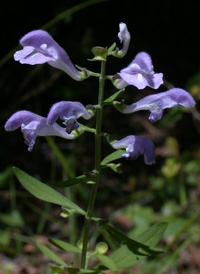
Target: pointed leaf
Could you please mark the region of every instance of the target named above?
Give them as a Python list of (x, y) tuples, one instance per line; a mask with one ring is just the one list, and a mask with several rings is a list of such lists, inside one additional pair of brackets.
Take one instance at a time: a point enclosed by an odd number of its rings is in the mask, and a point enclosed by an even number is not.
[(16, 176), (19, 181), (27, 191), (28, 191), (34, 196), (42, 200), (59, 205), (69, 207), (67, 208), (73, 209), (78, 213), (85, 215), (85, 211), (84, 211), (77, 205), (62, 195), (58, 192), (26, 173), (18, 168), (14, 167), (13, 169)]
[(102, 166), (106, 165), (106, 164), (118, 159), (122, 157), (120, 156), (126, 152), (125, 150), (120, 150), (120, 149), (116, 151), (115, 151), (109, 155), (104, 158), (101, 163)]
[(137, 241), (133, 240), (118, 230), (104, 222), (100, 221), (99, 222), (100, 228), (104, 229), (105, 230), (118, 242), (122, 245), (127, 246), (130, 251), (134, 254), (139, 255), (152, 256), (161, 253), (165, 252), (164, 251), (163, 249), (160, 249), (152, 247), (145, 245), (144, 244)]
[(95, 257), (99, 259), (103, 265), (107, 267), (108, 269), (116, 272), (118, 269), (115, 262), (109, 257), (105, 255), (99, 254), (95, 255)]
[(105, 104), (107, 104), (111, 103), (117, 99), (124, 93), (125, 89), (122, 89), (118, 91), (109, 97), (105, 100), (104, 101)]
[(42, 253), (48, 257), (51, 261), (53, 261), (58, 264), (61, 265), (67, 266), (67, 264), (56, 254), (51, 250), (44, 245), (40, 243), (37, 243), (38, 248), (42, 251)]
[(68, 243), (61, 240), (55, 239), (50, 239), (49, 242), (55, 246), (65, 251), (77, 253), (81, 253), (81, 251), (78, 247)]
[(108, 54), (109, 54), (115, 49), (116, 45), (115, 41), (108, 49)]
[(80, 273), (87, 274), (98, 274), (103, 273), (101, 271), (93, 269), (80, 269)]
[[(147, 256), (142, 256), (134, 254), (132, 252), (126, 245), (122, 245), (122, 246), (112, 253), (111, 252), (110, 256), (116, 264), (118, 268), (127, 268), (135, 265)], [(143, 233), (137, 237), (137, 239), (140, 243), (152, 246), (154, 246), (158, 243), (162, 236), (166, 228), (167, 224), (168, 223), (162, 222), (152, 226)]]
[(111, 169), (115, 172), (118, 173), (122, 173), (123, 172), (121, 168), (121, 163), (116, 164), (114, 163), (109, 163), (105, 165), (104, 168), (107, 167)]
[(83, 175), (79, 176), (75, 178), (66, 180), (61, 182), (55, 183), (51, 183), (51, 186), (60, 187), (70, 187), (77, 184), (84, 182), (88, 181), (87, 180), (87, 179), (86, 175)]

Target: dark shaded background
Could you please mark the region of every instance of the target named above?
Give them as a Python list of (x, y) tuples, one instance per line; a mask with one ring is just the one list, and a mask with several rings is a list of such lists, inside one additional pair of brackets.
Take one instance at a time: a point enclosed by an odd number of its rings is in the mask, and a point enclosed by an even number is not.
[[(63, 48), (65, 48), (74, 63), (95, 70), (99, 70), (99, 64), (87, 62), (87, 58), (91, 58), (91, 46), (109, 46), (116, 41), (120, 47), (117, 36), (119, 22), (126, 22), (132, 38), (128, 53), (122, 61), (114, 58), (108, 62), (108, 74), (114, 74), (129, 63), (139, 51), (147, 51), (152, 57), (155, 71), (164, 73), (165, 78), (168, 82), (177, 87), (185, 88), (188, 82), (193, 75), (199, 72), (200, 61), (199, 32), (199, 15), (200, 9), (198, 1), (131, 1), (108, 1), (88, 7), (61, 21), (48, 30)], [(85, 103), (96, 103), (97, 83), (93, 80), (82, 83), (76, 83), (65, 75), (45, 65), (38, 67), (22, 66), (11, 58), (1, 69), (1, 77), (0, 84), (1, 92), (0, 97), (1, 105), (0, 114), (2, 126), (10, 115), (18, 109), (28, 109), (44, 116), (52, 103), (64, 97), (69, 100), (79, 100)], [(2, 1), (0, 17), (3, 34), (1, 40), (1, 47), (0, 58), (2, 58), (18, 44), (19, 38), (29, 31), (39, 28), (61, 12), (83, 1), (44, 1), (42, 5), (39, 0), (29, 5), (22, 1), (18, 2), (12, 1)], [(1, 144), (0, 155), (3, 160), (1, 170), (11, 163), (19, 160), (21, 154), (26, 154), (26, 149), (18, 133), (5, 133), (1, 129)], [(112, 87), (108, 84), (108, 93), (112, 92)], [(54, 81), (53, 77), (60, 79)], [(166, 88), (161, 87), (161, 91)]]

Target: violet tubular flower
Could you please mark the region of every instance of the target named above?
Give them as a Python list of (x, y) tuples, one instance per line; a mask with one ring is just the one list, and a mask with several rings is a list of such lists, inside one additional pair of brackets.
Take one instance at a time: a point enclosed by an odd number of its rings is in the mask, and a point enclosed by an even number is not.
[(195, 102), (192, 96), (186, 91), (182, 89), (178, 88), (174, 88), (167, 91), (147, 96), (137, 102), (130, 105), (122, 105), (118, 102), (114, 103), (115, 107), (120, 111), (125, 114), (127, 114), (142, 110), (149, 110), (151, 113), (149, 117), (150, 122), (155, 122), (161, 119), (163, 114), (164, 109), (171, 108), (172, 108), (178, 105), (181, 105), (185, 107), (190, 108), (195, 106)]
[(121, 58), (125, 56), (128, 50), (131, 38), (130, 34), (126, 25), (126, 24), (121, 22), (119, 25), (119, 28), (118, 37), (120, 41), (123, 45), (121, 50), (120, 51), (117, 47), (116, 50), (112, 52), (112, 54), (113, 56)]
[(119, 30), (118, 37), (121, 43), (123, 43), (123, 47), (122, 48), (118, 53), (118, 54), (120, 57), (124, 57), (128, 50), (130, 42), (131, 37), (129, 32), (125, 23), (120, 23), (119, 26)]
[(25, 141), (25, 142), (28, 146), (28, 151), (31, 152), (35, 143), (35, 141), (37, 136), (57, 136), (61, 137), (65, 139), (73, 139), (76, 137), (72, 134), (68, 134), (65, 130), (65, 129), (60, 126), (56, 123), (55, 122), (52, 126), (48, 125), (47, 120), (46, 118), (31, 112), (29, 111), (23, 110), (15, 113), (9, 118), (5, 125), (5, 130), (8, 131), (13, 131), (20, 127), (21, 127), (21, 131), (23, 134)]
[(146, 164), (150, 165), (154, 163), (155, 163), (154, 145), (152, 141), (149, 138), (145, 137), (130, 135), (120, 140), (116, 141), (110, 145), (115, 149), (121, 149), (125, 148), (127, 153), (122, 154), (122, 158), (133, 160), (137, 159), (141, 154), (144, 154), (144, 159)]
[(49, 125), (53, 125), (56, 121), (59, 118), (65, 122), (62, 123), (66, 126), (66, 130), (68, 133), (72, 133), (71, 132), (79, 127), (79, 125), (77, 121), (78, 118), (82, 117), (87, 120), (91, 118), (92, 116), (91, 112), (90, 112), (79, 102), (65, 101), (61, 101), (56, 103), (51, 107), (47, 119)]
[(85, 78), (75, 67), (72, 63), (68, 55), (63, 48), (60, 47), (57, 43), (50, 35), (48, 32), (41, 30), (35, 30), (30, 32), (25, 35), (20, 39), (20, 43), (24, 48), (14, 53), (14, 57), (15, 61), (19, 61), (22, 64), (26, 64), (33, 65), (46, 63), (67, 73), (72, 79), (79, 81)]
[(163, 74), (161, 73), (156, 73), (154, 72), (151, 58), (148, 54), (144, 52), (139, 52), (136, 56), (134, 60), (125, 68), (120, 71), (117, 75), (122, 79), (117, 79), (114, 81), (114, 85), (119, 89), (121, 89), (129, 85), (133, 85), (139, 89), (143, 89), (147, 86), (152, 87), (150, 88), (157, 89), (162, 83), (163, 85)]

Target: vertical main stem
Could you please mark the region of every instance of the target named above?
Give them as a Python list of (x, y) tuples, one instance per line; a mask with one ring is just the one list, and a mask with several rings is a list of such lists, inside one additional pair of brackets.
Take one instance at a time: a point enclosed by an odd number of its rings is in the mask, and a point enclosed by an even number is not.
[(89, 238), (89, 233), (92, 214), (96, 197), (99, 182), (101, 169), (101, 164), (100, 166), (101, 160), (101, 129), (102, 125), (103, 105), (104, 90), (105, 78), (105, 70), (106, 62), (102, 60), (101, 65), (101, 72), (99, 80), (99, 88), (98, 103), (98, 107), (96, 113), (96, 123), (95, 144), (95, 170), (97, 174), (95, 183), (92, 186), (92, 188), (89, 201), (87, 213), (85, 217), (85, 221), (83, 239), (83, 246), (81, 260), (81, 268), (84, 269), (86, 268), (86, 263), (87, 249)]

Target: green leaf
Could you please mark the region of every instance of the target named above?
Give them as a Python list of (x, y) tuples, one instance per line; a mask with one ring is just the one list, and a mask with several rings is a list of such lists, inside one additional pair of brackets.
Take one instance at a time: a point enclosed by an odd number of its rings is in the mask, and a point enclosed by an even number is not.
[(99, 254), (98, 254), (94, 256), (96, 257), (96, 258), (100, 260), (102, 264), (108, 268), (108, 269), (116, 272), (118, 269), (115, 262), (109, 257), (105, 255)]
[(123, 102), (114, 101), (113, 104), (113, 105), (119, 112), (123, 113), (123, 111), (126, 106)]
[(56, 183), (52, 183), (50, 184), (51, 186), (60, 187), (70, 187), (80, 183), (85, 182), (87, 181), (87, 177), (86, 175), (82, 175), (75, 178), (71, 179), (70, 179), (60, 182)]
[(108, 54), (109, 54), (115, 49), (116, 45), (115, 41), (108, 49)]
[(67, 266), (68, 266), (62, 259), (51, 250), (44, 245), (40, 243), (37, 243), (38, 248), (41, 250), (43, 254), (47, 256), (50, 260), (55, 262), (56, 263), (60, 265)]
[(64, 268), (63, 266), (60, 266), (50, 263), (49, 266), (51, 269), (51, 274), (58, 274), (63, 272)]
[(85, 211), (84, 211), (77, 205), (62, 195), (58, 192), (48, 186), (21, 170), (21, 169), (14, 167), (13, 169), (16, 176), (19, 181), (26, 190), (39, 199), (55, 204), (67, 207), (71, 209), (73, 209), (78, 213), (85, 215)]
[(99, 274), (103, 272), (101, 270), (89, 269), (80, 269), (80, 273), (87, 274)]
[(102, 167), (103, 166), (111, 162), (120, 158), (122, 157), (120, 156), (126, 152), (125, 150), (120, 150), (120, 149), (116, 151), (115, 151), (109, 155), (104, 158), (101, 163)]
[(118, 173), (122, 173), (121, 164), (121, 163), (116, 164), (114, 163), (109, 163), (107, 164), (103, 167), (107, 167), (111, 169), (115, 172)]
[(81, 253), (81, 251), (78, 247), (68, 243), (61, 240), (55, 239), (50, 239), (49, 242), (55, 246), (65, 251), (76, 253)]
[(0, 246), (3, 247), (5, 246), (6, 247), (10, 246), (11, 239), (11, 235), (10, 232), (5, 230), (6, 231), (0, 231)]
[[(126, 245), (122, 245), (122, 246), (110, 254), (110, 258), (115, 262), (118, 268), (127, 268), (133, 266), (139, 262), (147, 256), (134, 254), (130, 248)], [(154, 247), (159, 241), (161, 238), (166, 228), (167, 224), (166, 222), (162, 222), (152, 226), (143, 233), (136, 238), (139, 243)]]
[(108, 104), (111, 103), (118, 98), (124, 93), (125, 89), (122, 89), (118, 91), (111, 96), (106, 99), (105, 101), (104, 99), (104, 104)]
[(0, 222), (1, 222), (12, 227), (22, 227), (24, 225), (24, 221), (19, 211), (15, 210), (13, 211), (12, 211), (8, 213), (0, 213)]
[(105, 222), (101, 221), (99, 221), (100, 228), (106, 230), (116, 241), (122, 245), (127, 246), (130, 251), (135, 254), (138, 255), (152, 256), (161, 253), (165, 252), (164, 251), (163, 249), (160, 249), (152, 247), (145, 245), (142, 243), (131, 239), (121, 232), (113, 227), (109, 225)]

